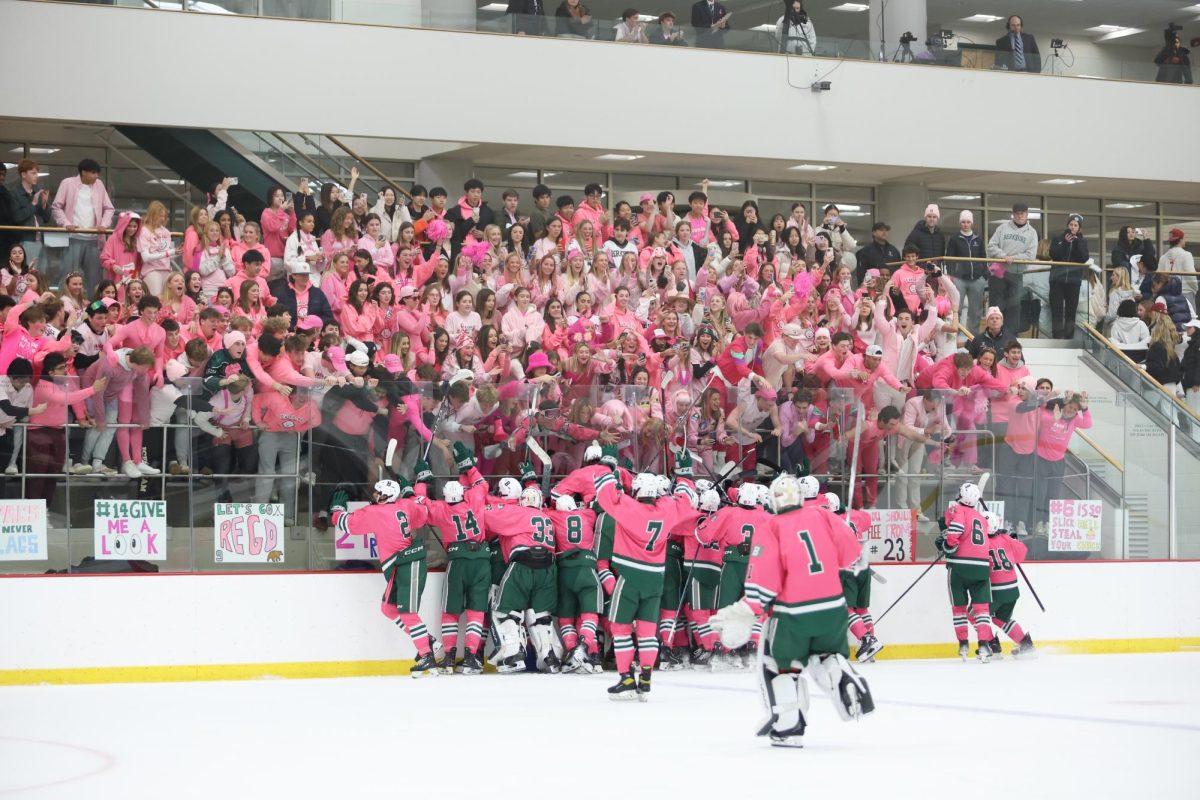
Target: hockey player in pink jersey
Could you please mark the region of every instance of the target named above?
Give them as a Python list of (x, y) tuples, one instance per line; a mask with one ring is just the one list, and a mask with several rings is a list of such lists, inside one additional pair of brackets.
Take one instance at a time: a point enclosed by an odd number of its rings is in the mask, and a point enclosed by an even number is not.
[[(442, 489), (443, 501), (428, 500), (429, 524), (438, 531), (448, 559), (445, 575), (441, 636), (444, 653), (438, 669), (443, 674), (454, 674), (460, 616), (465, 613), (466, 621), (464, 658), (459, 668), (460, 674), (473, 675), (482, 674), (481, 652), (483, 645), (484, 621), (491, 582), (490, 552), (484, 514), (487, 503), (487, 484), (472, 463), (460, 471), (459, 481), (446, 483)], [(414, 468), (418, 494), (423, 495), (433, 476), (428, 463), (419, 460)]]
[[(872, 569), (869, 565), (868, 539), (871, 523), (869, 513), (859, 509), (846, 509), (846, 513), (839, 518), (850, 528), (860, 546), (860, 555), (852, 569), (841, 571), (841, 580), (849, 614), (850, 632), (860, 643), (854, 659), (860, 663), (872, 662), (876, 654), (883, 649), (874, 634), (874, 625), (869, 610)], [(841, 509), (840, 497), (835, 493), (829, 492), (824, 495), (826, 506), (836, 516)]]
[[(582, 496), (584, 504), (589, 504), (594, 500), (595, 492), (594, 484), (595, 478), (611, 472), (611, 466), (601, 463), (602, 447), (595, 440), (584, 451), (583, 466), (574, 470), (551, 488), (551, 502), (560, 496), (577, 494)], [(627, 492), (630, 488), (632, 476), (628, 469), (617, 467), (622, 486)]]
[[(989, 527), (988, 545), (991, 571), (990, 576), (992, 598), (990, 608), (992, 624), (1003, 631), (1016, 645), (1012, 651), (1013, 658), (1033, 659), (1037, 654), (1032, 638), (1013, 618), (1013, 611), (1020, 594), (1016, 566), (1026, 560), (1027, 546), (1018, 540), (1016, 534), (1007, 531), (998, 515), (988, 512), (986, 515)], [(993, 655), (1000, 655), (999, 638), (993, 638), (990, 643)]]
[(981, 492), (977, 484), (965, 483), (960, 487), (958, 499), (949, 506), (944, 518), (944, 534), (936, 540), (937, 548), (945, 554), (948, 567), (954, 629), (959, 645), (958, 654), (964, 661), (969, 656), (968, 609), (975, 620), (975, 626), (980, 646), (976, 654), (979, 662), (986, 663), (991, 659), (990, 641), (993, 637), (990, 621), (991, 596), (987, 522), (980, 508)]
[(427, 523), (428, 515), (424, 498), (400, 499), (402, 488), (396, 480), (384, 479), (374, 485), (371, 505), (352, 511), (347, 511), (348, 494), (343, 490), (336, 490), (331, 498), (330, 521), (336, 531), (353, 535), (375, 534), (381, 569), (388, 582), (381, 604), (382, 613), (410, 635), (418, 655), (417, 661), (410, 671), (414, 678), (437, 675), (438, 671), (427, 628), (418, 615), (419, 607), (427, 576), (426, 552), (423, 542), (415, 537), (415, 533)]
[(717, 608), (716, 599), (720, 583), (723, 548), (720, 543), (712, 539), (702, 540), (698, 532), (720, 508), (720, 496), (714, 488), (708, 488), (698, 494), (699, 519), (683, 518), (671, 531), (671, 536), (678, 536), (683, 548), (683, 567), (686, 578), (683, 589), (685, 618), (695, 646), (690, 657), (692, 667), (710, 667), (719, 636), (708, 626), (708, 621)]
[(601, 666), (597, 636), (604, 595), (596, 569), (595, 536), (596, 514), (590, 507), (577, 507), (574, 497), (567, 495), (554, 498), (555, 507), (547, 511), (554, 525), (557, 575), (557, 615), (564, 654), (562, 672), (600, 672)]
[(524, 641), (519, 630), (526, 611), (532, 612), (533, 622), (528, 631), (537, 652), (539, 668), (551, 673), (558, 673), (562, 664), (554, 651), (554, 636), (552, 626), (558, 591), (554, 556), (555, 548), (555, 530), (550, 516), (543, 508), (543, 498), (540, 489), (531, 485), (521, 491), (519, 504), (503, 501), (491, 503), (485, 510), (486, 525), (499, 538), (502, 555), (507, 566), (500, 584), (494, 614), (500, 646), (490, 659), (500, 672), (515, 672), (523, 667), (518, 658)]
[(747, 572), (745, 597), (719, 611), (711, 621), (728, 647), (740, 646), (748, 640), (755, 618), (765, 610), (769, 615), (762, 644), (761, 681), (769, 718), (757, 735), (769, 735), (773, 746), (802, 747), (809, 702), (805, 674), (830, 696), (842, 720), (856, 719), (875, 710), (869, 687), (848, 661), (847, 614), (838, 571), (850, 567), (859, 556), (859, 547), (844, 525), (822, 505), (802, 503), (806, 498), (799, 478), (784, 473), (773, 481), (770, 488), (775, 514), (770, 525), (756, 528)]
[[(704, 525), (696, 530), (699, 540), (716, 543), (722, 550), (723, 557), (716, 606), (722, 608), (735, 602), (745, 594), (745, 582), (753, 536), (759, 527), (771, 525), (772, 515), (763, 507), (769, 503), (770, 492), (766, 486), (746, 482), (737, 488), (735, 505), (723, 507)], [(738, 654), (728, 652), (723, 660), (725, 666), (749, 666), (755, 652), (762, 621), (761, 618), (754, 628), (749, 642), (741, 648)]]
[[(660, 497), (660, 476), (640, 472), (633, 479), (633, 498), (619, 491), (615, 468), (608, 474), (595, 478), (596, 502), (615, 521), (612, 566), (618, 576), (609, 611), (617, 669), (621, 676), (619, 682), (608, 690), (613, 700), (646, 700), (650, 689), (652, 670), (659, 650), (656, 632), (662, 594), (668, 532), (683, 520), (699, 516), (694, 507), (696, 500), (691, 479), (692, 459), (688, 451), (684, 449), (676, 459), (676, 475), (678, 482), (672, 495)], [(635, 621), (637, 638), (637, 658), (641, 672), (635, 676), (633, 666)], [(604, 447), (606, 460), (615, 463), (616, 447)]]

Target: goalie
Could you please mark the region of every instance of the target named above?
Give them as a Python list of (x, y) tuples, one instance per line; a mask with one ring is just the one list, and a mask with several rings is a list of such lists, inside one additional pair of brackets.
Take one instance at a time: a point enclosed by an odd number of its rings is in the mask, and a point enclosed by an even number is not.
[(769, 488), (776, 515), (769, 524), (755, 527), (746, 579), (746, 596), (715, 614), (710, 624), (721, 632), (723, 644), (733, 650), (748, 641), (754, 621), (765, 610), (769, 615), (762, 640), (761, 686), (769, 717), (757, 735), (769, 735), (773, 746), (801, 747), (810, 703), (805, 674), (830, 696), (842, 720), (857, 719), (875, 709), (867, 683), (849, 664), (847, 639), (848, 615), (838, 570), (850, 568), (860, 554), (859, 546), (849, 529), (820, 504), (803, 504), (817, 495), (815, 486), (803, 488), (800, 479), (784, 474), (774, 480)]

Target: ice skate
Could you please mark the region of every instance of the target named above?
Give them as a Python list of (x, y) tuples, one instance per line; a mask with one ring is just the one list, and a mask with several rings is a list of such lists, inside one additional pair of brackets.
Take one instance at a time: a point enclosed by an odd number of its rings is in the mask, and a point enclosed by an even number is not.
[(990, 646), (985, 641), (977, 647), (975, 655), (977, 660), (981, 663), (989, 663), (992, 659), (992, 654)]
[(988, 642), (993, 658), (998, 659), (1003, 659), (1003, 652), (1001, 644), (998, 638), (994, 638)]
[(691, 652), (691, 663), (694, 668), (702, 668), (710, 665), (713, 655), (712, 651), (697, 647)]
[(659, 668), (663, 671), (675, 671), (682, 670), (685, 665), (682, 657), (679, 651), (682, 648), (667, 648), (663, 647), (660, 651), (661, 656)]
[(1013, 649), (1012, 653), (1013, 659), (1028, 660), (1037, 659), (1037, 651), (1032, 640), (1031, 636), (1027, 634), (1025, 638)]
[(433, 653), (429, 652), (417, 660), (417, 661), (411, 669), (411, 676), (416, 679), (428, 677), (433, 677), (439, 674), (438, 664)]
[(483, 666), (478, 657), (475, 653), (467, 652), (458, 669), (459, 674), (466, 675), (477, 675), (483, 673)]
[(581, 641), (567, 656), (563, 661), (561, 667), (561, 672), (565, 674), (586, 673), (587, 661), (586, 647)]
[(623, 674), (617, 684), (611, 687), (607, 690), (610, 700), (619, 701), (634, 701), (638, 700), (638, 682), (632, 667), (627, 673)]
[(782, 731), (770, 730), (768, 735), (772, 746), (776, 747), (803, 748), (803, 734), (806, 726), (802, 721), (800, 724), (786, 731)]
[(868, 633), (864, 636), (856, 653), (855, 660), (859, 663), (870, 663), (874, 661), (875, 657), (884, 647), (873, 634)]
[(602, 660), (599, 652), (593, 652), (587, 656), (587, 667), (586, 671), (590, 674), (597, 674), (604, 671)]
[(958, 655), (962, 661), (966, 662), (970, 656), (969, 642), (960, 639), (958, 646)]
[(445, 652), (442, 656), (438, 663), (438, 670), (441, 675), (452, 675), (455, 671), (455, 658), (453, 652)]
[(559, 674), (562, 670), (562, 663), (558, 657), (553, 651), (548, 651), (544, 657), (542, 667), (539, 671), (550, 674)]
[(638, 679), (638, 698), (639, 702), (647, 702), (649, 693), (651, 692), (652, 668), (648, 667), (641, 667)]

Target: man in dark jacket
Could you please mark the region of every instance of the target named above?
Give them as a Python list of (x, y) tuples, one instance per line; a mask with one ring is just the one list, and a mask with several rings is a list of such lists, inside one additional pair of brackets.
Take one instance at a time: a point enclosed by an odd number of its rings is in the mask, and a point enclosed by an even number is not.
[(950, 260), (956, 256), (962, 258), (986, 258), (985, 244), (979, 235), (973, 231), (974, 217), (970, 210), (960, 212), (958, 233), (947, 240), (946, 249), (947, 260), (946, 271), (960, 292), (960, 310), (965, 302), (967, 309), (965, 326), (973, 333), (978, 332), (982, 316), (982, 305), (984, 293), (987, 287), (987, 265), (981, 262), (957, 261)]
[[(926, 208), (924, 218), (916, 223), (905, 241), (905, 246), (912, 244), (918, 248), (919, 254), (919, 259), (936, 258), (944, 257), (946, 253), (946, 242), (940, 227), (940, 210), (937, 205), (931, 203)], [(925, 269), (940, 265), (935, 262), (924, 262)]]
[(302, 265), (297, 268), (290, 268), (288, 285), (271, 289), (278, 302), (287, 308), (291, 316), (291, 326), (293, 330), (296, 324), (307, 316), (314, 315), (319, 316), (326, 325), (335, 321), (328, 299), (318, 287), (312, 285), (310, 272)]
[(1158, 67), (1155, 81), (1179, 84), (1193, 84), (1193, 79), (1190, 61), (1190, 51), (1181, 45), (1180, 37), (1176, 32), (1169, 36), (1165, 47), (1155, 56), (1154, 62)]
[(888, 241), (888, 233), (891, 228), (886, 222), (878, 221), (872, 227), (872, 241), (859, 249), (855, 255), (857, 259), (856, 278), (860, 286), (863, 282), (868, 269), (884, 269), (889, 262), (898, 262), (903, 260), (899, 250)]
[(691, 24), (695, 31), (697, 47), (712, 48), (724, 48), (725, 32), (728, 26), (729, 12), (725, 6), (713, 0), (699, 0), (693, 4), (691, 11)]
[(1004, 316), (998, 307), (992, 306), (987, 311), (984, 329), (972, 339), (967, 346), (972, 358), (978, 358), (979, 354), (986, 348), (992, 348), (1001, 358), (1004, 352), (1004, 346), (1011, 341), (1017, 341), (1017, 336), (1005, 325)]
[(519, 35), (544, 35), (546, 31), (545, 10), (545, 0), (510, 0), (505, 13), (512, 17), (513, 33)]
[(1054, 339), (1072, 339), (1075, 332), (1075, 322), (1080, 292), (1086, 267), (1082, 266), (1091, 260), (1087, 244), (1081, 232), (1083, 217), (1078, 214), (1069, 214), (1067, 228), (1061, 235), (1053, 237), (1050, 249), (1050, 259), (1054, 261), (1078, 263), (1081, 267), (1052, 266), (1049, 278), (1049, 296)]
[(1022, 32), (1023, 20), (1019, 15), (1013, 15), (1008, 18), (1006, 34), (996, 40), (995, 65), (1009, 69), (1007, 70), (1040, 73), (1042, 67), (1040, 54), (1037, 43), (1033, 36)]
[(469, 179), (464, 184), (464, 195), (446, 212), (445, 221), (454, 226), (450, 239), (452, 246), (452, 256), (456, 258), (466, 236), (473, 231), (475, 239), (482, 240), (484, 228), (496, 221), (493, 212), (482, 200), (484, 185), (479, 179)]

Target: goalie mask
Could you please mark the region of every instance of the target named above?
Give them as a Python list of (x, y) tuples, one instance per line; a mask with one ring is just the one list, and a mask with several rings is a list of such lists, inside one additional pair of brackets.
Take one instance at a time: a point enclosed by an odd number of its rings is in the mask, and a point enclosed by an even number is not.
[(384, 479), (376, 482), (373, 488), (375, 503), (393, 503), (400, 497), (400, 486), (398, 482), (388, 479)]
[(516, 500), (520, 498), (521, 494), (521, 486), (517, 479), (510, 477), (502, 477), (497, 484), (497, 493), (502, 499), (509, 500)]
[(633, 477), (632, 490), (635, 497), (639, 499), (655, 499), (659, 494), (659, 476), (651, 473), (639, 473)]
[(456, 504), (462, 502), (465, 494), (462, 484), (457, 481), (450, 481), (445, 484), (442, 489), (443, 499), (447, 504)]
[(972, 508), (977, 507), (981, 497), (981, 492), (976, 484), (967, 482), (963, 484), (960, 488), (958, 499), (959, 504)]
[(792, 475), (783, 474), (776, 478), (770, 485), (770, 491), (772, 507), (776, 514), (800, 506), (802, 501), (800, 481)]
[(520, 505), (532, 508), (541, 508), (543, 505), (543, 498), (541, 490), (535, 486), (529, 486), (522, 491), (520, 497)]

